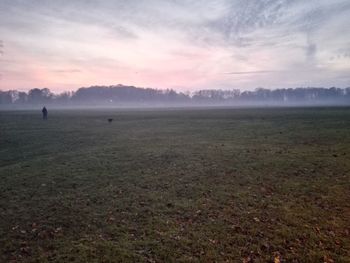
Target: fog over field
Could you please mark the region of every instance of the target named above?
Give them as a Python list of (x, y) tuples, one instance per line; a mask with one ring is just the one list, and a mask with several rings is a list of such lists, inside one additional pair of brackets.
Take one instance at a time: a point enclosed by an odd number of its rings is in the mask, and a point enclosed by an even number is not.
[(60, 94), (54, 94), (48, 89), (32, 89), (27, 92), (12, 91), (0, 92), (0, 109), (33, 109), (45, 105), (55, 108), (123, 108), (176, 107), (195, 107), (218, 106), (232, 107), (273, 106), (282, 106), (286, 107), (293, 106), (350, 106), (350, 88), (345, 89), (341, 89), (333, 87), (328, 89), (324, 88), (304, 88), (271, 90), (260, 88), (253, 91), (227, 90), (202, 90), (191, 92), (177, 92), (173, 90), (160, 90), (148, 88), (139, 88), (131, 86), (117, 85), (115, 86), (98, 86), (78, 89), (76, 92), (64, 92)]
[(135, 263), (214, 262), (265, 263), (335, 263), (350, 262), (350, 0), (0, 0), (0, 263)]

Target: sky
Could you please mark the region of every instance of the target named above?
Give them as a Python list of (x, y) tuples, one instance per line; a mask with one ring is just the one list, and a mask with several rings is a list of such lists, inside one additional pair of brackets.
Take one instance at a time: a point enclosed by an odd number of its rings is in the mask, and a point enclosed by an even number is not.
[(112, 85), (121, 84), (164, 89), (170, 88), (182, 91), (192, 91), (202, 89), (233, 89), (252, 90), (258, 87), (270, 88), (317, 87), (350, 87), (350, 0), (126, 0), (0, 0), (0, 90), (16, 89), (25, 91), (34, 88), (50, 88), (54, 93), (95, 85)]

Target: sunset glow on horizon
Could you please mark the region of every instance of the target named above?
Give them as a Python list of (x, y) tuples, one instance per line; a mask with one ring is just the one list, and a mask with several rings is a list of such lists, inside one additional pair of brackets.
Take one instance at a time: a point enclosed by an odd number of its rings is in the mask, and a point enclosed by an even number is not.
[(312, 0), (308, 1), (296, 0), (251, 0), (181, 1), (143, 0), (117, 1), (107, 0), (85, 1), (81, 0), (71, 1), (66, 0), (46, 1), (1, 0), (0, 5), (0, 37), (2, 53), (0, 57), (0, 90), (41, 88), (46, 87), (56, 92), (76, 89), (82, 86), (123, 84), (163, 89), (172, 88), (177, 90), (218, 89), (254, 89), (258, 87), (272, 88), (310, 86), (331, 86), (346, 87), (350, 86), (350, 2), (346, 0)]

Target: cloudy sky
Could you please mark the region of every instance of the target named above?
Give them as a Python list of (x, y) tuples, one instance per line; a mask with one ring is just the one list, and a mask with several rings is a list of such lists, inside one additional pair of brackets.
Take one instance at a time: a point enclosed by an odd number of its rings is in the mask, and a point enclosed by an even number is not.
[(159, 88), (174, 88), (178, 90), (192, 90), (212, 88), (228, 89), (232, 88), (251, 89), (258, 87), (272, 88), (307, 86), (331, 86), (346, 87), (350, 86), (350, 0), (126, 0), (0, 0), (0, 89), (5, 90), (12, 89), (27, 90), (34, 87), (48, 87), (54, 91), (73, 90), (82, 86), (123, 84)]

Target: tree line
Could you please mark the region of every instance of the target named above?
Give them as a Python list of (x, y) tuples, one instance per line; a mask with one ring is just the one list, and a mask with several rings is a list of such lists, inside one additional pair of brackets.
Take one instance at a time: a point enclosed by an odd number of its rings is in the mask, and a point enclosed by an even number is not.
[(207, 90), (201, 90), (190, 93), (179, 92), (171, 89), (163, 90), (148, 88), (140, 88), (132, 86), (119, 85), (112, 86), (93, 86), (80, 88), (74, 92), (64, 92), (59, 94), (55, 94), (46, 88), (41, 89), (37, 88), (32, 89), (27, 92), (14, 90), (4, 91), (0, 91), (0, 105), (44, 105), (89, 106), (93, 105), (100, 106), (117, 106), (131, 103), (142, 104), (162, 104), (166, 105), (177, 104), (193, 104), (212, 105), (210, 104), (225, 105), (256, 104), (318, 104), (341, 104), (346, 105), (350, 104), (350, 87), (345, 89), (333, 87), (329, 88), (286, 88), (271, 90), (270, 89), (258, 88), (252, 91), (242, 91), (238, 89), (226, 90), (215, 89)]

